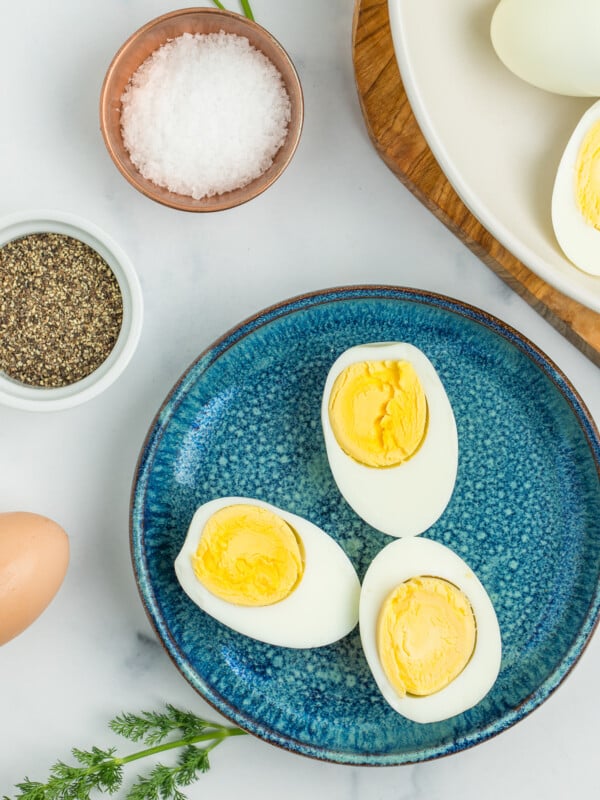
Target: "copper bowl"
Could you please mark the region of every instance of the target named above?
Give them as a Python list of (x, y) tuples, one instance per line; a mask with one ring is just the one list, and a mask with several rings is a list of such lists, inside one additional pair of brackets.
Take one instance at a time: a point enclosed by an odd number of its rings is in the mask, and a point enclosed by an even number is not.
[[(151, 199), (179, 210), (201, 212), (224, 210), (241, 204), (261, 194), (280, 176), (290, 162), (299, 142), (303, 121), (303, 96), (299, 77), (291, 60), (279, 43), (261, 26), (237, 13), (209, 8), (187, 8), (168, 13), (150, 21), (130, 36), (115, 55), (105, 76), (100, 95), (100, 124), (103, 137), (110, 156), (119, 170), (132, 186)], [(252, 45), (266, 56), (280, 72), (288, 93), (291, 105), (291, 117), (285, 142), (275, 156), (272, 165), (260, 176), (244, 187), (209, 197), (197, 199), (170, 191), (143, 177), (131, 161), (123, 142), (121, 131), (121, 98), (131, 76), (152, 53), (168, 41), (187, 32), (205, 34), (220, 31), (246, 37)]]

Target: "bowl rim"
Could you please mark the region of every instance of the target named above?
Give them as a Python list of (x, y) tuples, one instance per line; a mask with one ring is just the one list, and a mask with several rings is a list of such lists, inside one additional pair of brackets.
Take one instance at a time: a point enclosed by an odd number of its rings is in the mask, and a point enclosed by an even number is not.
[[(148, 21), (131, 33), (115, 53), (106, 71), (100, 91), (99, 104), (100, 128), (103, 140), (111, 159), (121, 174), (131, 186), (149, 199), (171, 208), (192, 213), (209, 213), (237, 207), (260, 195), (282, 175), (293, 158), (300, 140), (304, 123), (304, 98), (302, 84), (297, 70), (289, 54), (277, 39), (263, 26), (241, 14), (227, 9), (203, 7), (186, 7), (167, 12)], [(177, 194), (157, 185), (154, 191), (152, 184), (139, 173), (141, 180), (137, 182), (124, 166), (110, 133), (111, 126), (109, 122), (110, 110), (109, 90), (112, 79), (123, 57), (135, 47), (136, 42), (148, 32), (168, 21), (193, 14), (234, 19), (249, 29), (257, 32), (268, 40), (288, 68), (293, 81), (296, 98), (288, 131), (288, 138), (282, 147), (287, 145), (287, 156), (280, 161), (277, 169), (270, 175), (268, 170), (243, 187), (195, 201), (191, 196)]]
[(46, 388), (21, 383), (0, 372), (0, 404), (27, 411), (55, 411), (73, 407), (95, 397), (111, 385), (122, 373), (134, 354), (141, 334), (143, 318), (143, 296), (138, 276), (128, 256), (116, 241), (95, 224), (72, 213), (52, 210), (37, 210), (11, 214), (0, 219), (0, 249), (9, 242), (34, 233), (52, 232), (70, 236), (83, 242), (99, 253), (109, 266), (118, 281), (123, 303), (123, 318), (117, 341), (107, 358), (92, 372), (80, 380), (66, 386)]

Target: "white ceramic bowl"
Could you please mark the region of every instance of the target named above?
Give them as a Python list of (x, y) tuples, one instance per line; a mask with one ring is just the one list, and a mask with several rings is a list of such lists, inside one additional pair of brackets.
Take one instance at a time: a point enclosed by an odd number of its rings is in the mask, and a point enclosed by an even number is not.
[(509, 71), (495, 54), (490, 35), (490, 22), (497, 3), (486, 0), (388, 0), (394, 49), (409, 102), (428, 145), (452, 186), (472, 213), (503, 246), (544, 281), (590, 309), (600, 312), (600, 279), (575, 267), (565, 256), (556, 240), (551, 219), (552, 190), (559, 162), (575, 126), (594, 99), (561, 96), (533, 87)]
[(124, 370), (134, 353), (141, 333), (143, 314), (143, 299), (138, 277), (129, 259), (120, 246), (94, 224), (70, 214), (51, 211), (37, 211), (24, 214), (16, 214), (0, 220), (0, 247), (11, 241), (30, 234), (51, 232), (70, 236), (83, 242), (96, 251), (108, 264), (116, 277), (121, 291), (123, 307), (123, 319), (117, 342), (106, 360), (93, 372), (75, 383), (55, 388), (36, 387), (21, 383), (0, 372), (0, 404), (31, 411), (53, 411), (73, 407), (98, 395), (114, 382)]

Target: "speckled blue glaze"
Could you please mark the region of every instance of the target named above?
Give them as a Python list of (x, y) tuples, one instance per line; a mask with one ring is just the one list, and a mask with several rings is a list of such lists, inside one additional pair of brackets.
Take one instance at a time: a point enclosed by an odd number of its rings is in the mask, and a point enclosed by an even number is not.
[[(264, 739), (298, 753), (341, 763), (381, 765), (417, 762), (462, 750), (501, 732), (539, 706), (561, 682), (580, 655), (595, 626), (600, 606), (600, 444), (597, 429), (573, 387), (550, 361), (518, 333), (480, 311), (441, 296), (391, 287), (342, 288), (294, 299), (246, 321), (203, 354), (177, 383), (155, 420), (141, 453), (132, 499), (131, 538), (134, 569), (143, 603), (172, 660), (191, 685), (227, 718)], [(496, 608), (503, 640), (502, 669), (493, 689), (477, 707), (444, 722), (418, 725), (399, 716), (381, 699), (363, 656), (357, 629), (337, 644), (314, 650), (290, 650), (268, 646), (232, 632), (197, 609), (179, 587), (172, 566), (195, 508), (211, 498), (235, 494), (260, 498), (314, 521), (342, 545), (362, 577), (374, 555), (391, 539), (362, 522), (339, 495), (328, 467), (320, 425), (321, 394), (329, 366), (343, 350), (358, 343), (387, 340), (411, 341), (428, 355), (443, 381), (456, 416), (459, 439), (459, 470), (453, 498), (439, 521), (425, 535), (451, 547), (478, 573)]]

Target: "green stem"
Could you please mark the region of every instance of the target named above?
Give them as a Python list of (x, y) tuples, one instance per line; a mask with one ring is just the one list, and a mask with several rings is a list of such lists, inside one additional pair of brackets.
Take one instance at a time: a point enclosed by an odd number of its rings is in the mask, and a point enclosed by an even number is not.
[(208, 741), (213, 743), (205, 748), (210, 751), (225, 739), (231, 736), (245, 735), (246, 731), (236, 728), (223, 728), (216, 731), (212, 731), (192, 737), (183, 738), (151, 747), (131, 754), (130, 755), (113, 759), (116, 764), (123, 765), (163, 752), (174, 749), (180, 748), (184, 746), (197, 744)]
[(252, 10), (250, 6), (249, 0), (240, 0), (242, 8), (246, 17), (254, 22), (254, 16)]
[[(255, 19), (250, 5), (249, 0), (240, 0), (241, 5), (245, 16), (252, 21)], [(215, 6), (216, 6), (221, 10), (225, 11), (226, 9), (222, 2), (219, 0), (213, 0)]]

